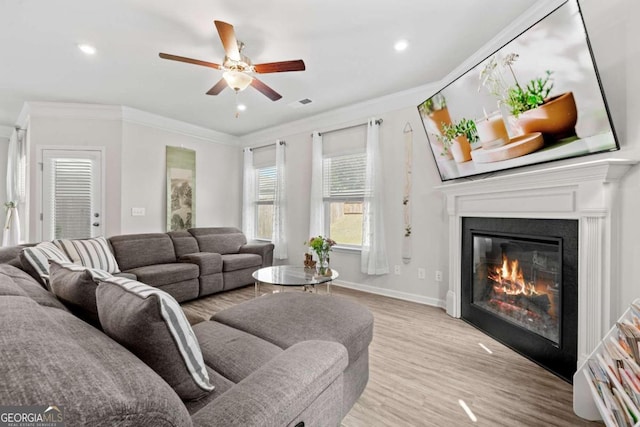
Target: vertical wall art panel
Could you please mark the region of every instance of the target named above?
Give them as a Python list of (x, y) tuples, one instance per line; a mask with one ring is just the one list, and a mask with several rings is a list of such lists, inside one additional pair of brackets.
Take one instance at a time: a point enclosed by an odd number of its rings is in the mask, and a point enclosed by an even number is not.
[(196, 226), (195, 218), (196, 204), (196, 154), (194, 150), (186, 149), (179, 147), (166, 146), (166, 153), (167, 189), (167, 218), (166, 225), (167, 231), (172, 231), (185, 230)]

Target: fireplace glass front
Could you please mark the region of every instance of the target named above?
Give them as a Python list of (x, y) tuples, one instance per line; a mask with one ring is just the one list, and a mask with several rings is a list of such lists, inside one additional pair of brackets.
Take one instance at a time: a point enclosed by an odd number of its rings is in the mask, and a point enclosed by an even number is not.
[(542, 336), (556, 346), (560, 344), (562, 311), (562, 239), (543, 239), (495, 234), (473, 233), (473, 264), (471, 304), (528, 331)]

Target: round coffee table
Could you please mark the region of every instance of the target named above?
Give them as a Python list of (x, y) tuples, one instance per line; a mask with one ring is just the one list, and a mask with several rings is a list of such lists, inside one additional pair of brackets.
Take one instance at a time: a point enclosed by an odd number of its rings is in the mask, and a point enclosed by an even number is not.
[(252, 275), (255, 281), (255, 296), (260, 296), (260, 286), (262, 283), (280, 286), (283, 291), (285, 286), (303, 286), (305, 291), (311, 291), (317, 293), (317, 285), (322, 284), (326, 284), (327, 288), (327, 294), (331, 295), (331, 282), (340, 275), (336, 269), (330, 270), (331, 275), (319, 275), (315, 269), (306, 269), (308, 268), (289, 265), (281, 265), (262, 268), (255, 271)]

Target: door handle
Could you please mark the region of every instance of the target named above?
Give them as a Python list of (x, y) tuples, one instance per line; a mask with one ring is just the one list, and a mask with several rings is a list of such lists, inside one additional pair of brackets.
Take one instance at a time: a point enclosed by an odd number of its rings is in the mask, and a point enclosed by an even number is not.
[(97, 227), (101, 224), (99, 222), (95, 222), (92, 224), (94, 227)]

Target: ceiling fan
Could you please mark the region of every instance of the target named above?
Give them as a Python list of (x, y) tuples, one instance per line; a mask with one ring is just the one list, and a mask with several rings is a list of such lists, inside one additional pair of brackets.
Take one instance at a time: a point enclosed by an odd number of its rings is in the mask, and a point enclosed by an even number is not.
[(250, 85), (275, 102), (283, 96), (252, 75), (254, 72), (259, 74), (294, 71), (305, 71), (305, 65), (303, 60), (295, 60), (257, 64), (253, 64), (249, 58), (242, 54), (244, 43), (237, 41), (233, 25), (220, 21), (214, 21), (216, 27), (226, 53), (223, 63), (219, 64), (180, 56), (163, 53), (159, 54), (160, 58), (199, 65), (224, 71), (223, 76), (207, 93), (207, 95), (217, 95), (228, 86), (238, 93)]

